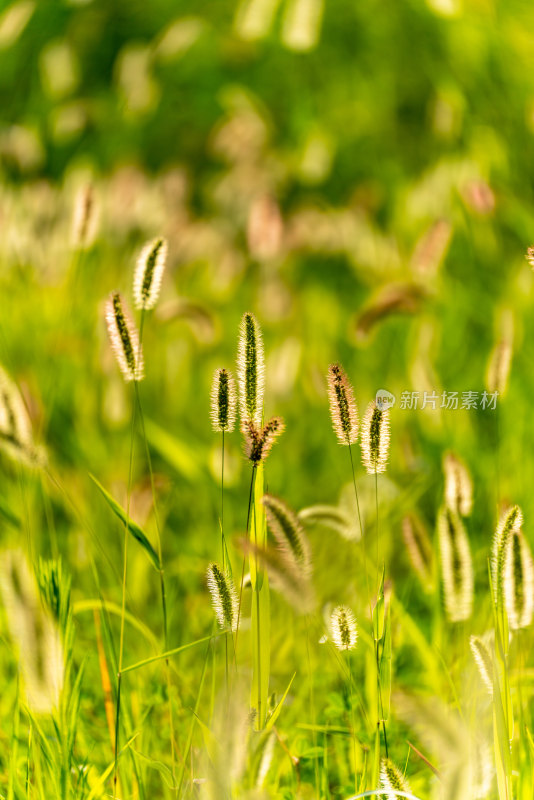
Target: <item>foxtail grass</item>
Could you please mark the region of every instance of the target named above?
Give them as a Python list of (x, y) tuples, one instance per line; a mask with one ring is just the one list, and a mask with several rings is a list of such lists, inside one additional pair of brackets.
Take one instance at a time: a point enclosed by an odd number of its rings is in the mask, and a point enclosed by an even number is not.
[(503, 576), (503, 589), (504, 601), (510, 628), (516, 630), (529, 627), (532, 622), (534, 607), (534, 566), (531, 552), (525, 536), (521, 530), (513, 530), (505, 545)]
[(94, 186), (91, 182), (87, 182), (80, 187), (76, 195), (74, 209), (72, 218), (71, 237), (73, 248), (77, 251), (89, 249), (94, 242), (96, 237), (98, 227), (99, 209)]
[(144, 364), (142, 347), (140, 337), (126, 309), (121, 296), (118, 292), (113, 292), (106, 304), (106, 319), (111, 346), (116, 359), (125, 381), (131, 381), (138, 382), (144, 378)]
[(462, 460), (452, 452), (448, 452), (444, 455), (443, 462), (443, 469), (445, 480), (445, 501), (449, 509), (463, 517), (468, 517), (471, 513), (473, 505), (473, 484), (467, 468)]
[(168, 246), (166, 240), (162, 238), (157, 238), (144, 246), (138, 258), (134, 276), (133, 292), (135, 307), (140, 310), (150, 310), (155, 306), (158, 299), (166, 263)]
[(492, 548), (491, 563), (492, 572), (491, 572), (494, 595), (494, 602), (499, 608), (502, 607), (504, 595), (504, 565), (507, 546), (515, 530), (520, 530), (523, 523), (523, 514), (521, 509), (517, 504), (506, 509), (500, 516), (494, 535)]
[(488, 636), (482, 637), (472, 635), (470, 638), (470, 647), (482, 681), (490, 695), (493, 695), (493, 659), (492, 650), (494, 650), (494, 636), (492, 641)]
[(219, 625), (222, 630), (228, 630), (234, 633), (237, 627), (238, 609), (238, 600), (236, 591), (231, 578), (229, 574), (225, 574), (215, 563), (211, 563), (208, 568), (207, 573), (207, 583), (212, 599), (213, 608)]
[(458, 622), (466, 620), (471, 616), (473, 605), (474, 582), (472, 560), (468, 537), (460, 517), (448, 507), (444, 506), (439, 511), (437, 525), (443, 589), (445, 608), (448, 619), (452, 622)]
[(297, 516), (287, 504), (279, 498), (267, 494), (261, 499), (266, 511), (268, 525), (276, 541), (279, 548), (286, 558), (292, 562), (297, 570), (301, 570), (304, 576), (309, 576), (311, 569), (311, 555), (309, 542), (302, 526)]
[(385, 797), (388, 800), (395, 800), (398, 796), (397, 792), (405, 792), (410, 793), (411, 789), (409, 784), (403, 774), (399, 769), (388, 757), (381, 760), (380, 771), (380, 788), (385, 790)]
[(252, 423), (258, 428), (262, 423), (265, 379), (264, 349), (261, 331), (257, 321), (253, 314), (246, 312), (243, 316), (240, 327), (238, 345), (237, 367), (241, 424)]

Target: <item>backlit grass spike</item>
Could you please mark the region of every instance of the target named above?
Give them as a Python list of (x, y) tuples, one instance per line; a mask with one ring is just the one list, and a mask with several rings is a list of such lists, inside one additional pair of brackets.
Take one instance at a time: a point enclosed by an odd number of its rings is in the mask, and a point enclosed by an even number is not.
[(438, 515), (438, 534), (445, 608), (448, 617), (451, 622), (460, 622), (468, 619), (472, 614), (474, 582), (472, 561), (469, 543), (465, 529), (459, 516), (444, 505)]
[(280, 499), (266, 493), (261, 500), (265, 508), (268, 525), (281, 551), (294, 562), (297, 568), (307, 576), (311, 568), (310, 546), (302, 525), (296, 515), (288, 505)]
[(334, 431), (340, 444), (345, 445), (352, 445), (358, 440), (359, 424), (358, 414), (353, 389), (341, 364), (332, 364), (329, 368), (327, 378), (328, 393), (332, 423)]
[(238, 597), (231, 577), (223, 572), (216, 563), (211, 563), (208, 568), (207, 573), (207, 583), (212, 599), (212, 605), (218, 622), (221, 629), (228, 629), (232, 631), (236, 631), (238, 616)]
[(512, 535), (513, 531), (520, 530), (523, 523), (523, 515), (521, 509), (517, 504), (506, 509), (501, 515), (494, 535), (491, 556), (492, 582), (494, 594), (494, 600), (497, 605), (501, 607), (503, 600), (504, 564), (507, 544)]
[(235, 383), (232, 374), (225, 369), (220, 368), (215, 371), (213, 378), (211, 393), (211, 418), (214, 431), (219, 432), (230, 432), (234, 430), (236, 418), (236, 396)]
[(144, 368), (143, 353), (136, 328), (125, 308), (121, 296), (118, 292), (114, 292), (106, 303), (106, 320), (111, 346), (125, 381), (141, 381), (144, 375)]
[(237, 359), (239, 396), (241, 420), (242, 426), (251, 422), (258, 428), (262, 422), (265, 373), (263, 344), (261, 331), (257, 321), (253, 314), (246, 312), (243, 316), (240, 326), (238, 345), (238, 354)]
[(504, 601), (510, 627), (513, 631), (531, 626), (534, 609), (534, 567), (531, 552), (525, 537), (521, 530), (513, 530), (505, 545), (503, 584)]
[(389, 453), (390, 434), (389, 409), (380, 409), (373, 400), (368, 406), (367, 410), (362, 423), (361, 440), (362, 462), (368, 474), (382, 473), (386, 471), (387, 461)]
[(398, 796), (395, 791), (411, 792), (410, 785), (398, 767), (388, 758), (382, 758), (380, 768), (380, 788), (386, 791), (384, 797), (388, 800), (397, 800)]
[(168, 246), (166, 240), (160, 237), (155, 239), (144, 246), (138, 258), (134, 275), (134, 284), (133, 288), (134, 304), (137, 309), (146, 310), (152, 309), (156, 304), (159, 294), (166, 263)]
[(333, 643), (340, 650), (353, 650), (356, 646), (358, 635), (356, 621), (353, 613), (351, 609), (344, 605), (339, 605), (332, 611), (330, 622), (330, 631)]
[(444, 455), (443, 462), (443, 468), (445, 479), (445, 497), (447, 505), (452, 511), (459, 514), (463, 517), (467, 517), (471, 514), (473, 503), (473, 484), (468, 469), (462, 460), (452, 452), (448, 452)]
[(489, 694), (493, 696), (493, 674), (494, 670), (493, 663), (493, 658), (490, 646), (489, 636), (481, 637), (473, 635), (470, 638), (470, 647), (481, 678)]

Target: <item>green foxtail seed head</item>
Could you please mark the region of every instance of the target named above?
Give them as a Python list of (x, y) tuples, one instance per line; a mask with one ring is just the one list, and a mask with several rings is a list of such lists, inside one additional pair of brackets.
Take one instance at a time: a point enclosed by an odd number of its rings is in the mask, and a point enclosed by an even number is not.
[[(386, 790), (385, 798), (388, 800), (397, 800), (397, 796), (394, 791), (412, 792), (408, 782), (396, 765), (389, 758), (382, 758), (380, 768), (380, 789)], [(387, 793), (388, 789), (392, 794)]]
[(331, 364), (328, 371), (327, 380), (330, 411), (334, 431), (340, 444), (346, 445), (354, 444), (358, 439), (359, 423), (358, 413), (353, 390), (344, 370), (340, 364)]
[(447, 507), (441, 507), (438, 516), (438, 533), (445, 608), (448, 617), (451, 622), (457, 622), (465, 620), (471, 616), (473, 603), (473, 571), (471, 555), (467, 534), (459, 516)]
[(527, 251), (526, 256), (525, 256), (530, 265), (534, 268), (534, 247), (528, 247)]
[(267, 422), (263, 428), (257, 428), (253, 422), (249, 421), (243, 424), (242, 428), (244, 436), (244, 443), (245, 455), (253, 464), (257, 464), (261, 461), (266, 459), (275, 441), (283, 432), (285, 428), (285, 423), (281, 417), (273, 417)]
[(23, 552), (19, 550), (7, 550), (0, 555), (0, 593), (5, 607), (9, 630), (18, 651), (22, 680), (27, 703), (32, 712), (38, 714), (51, 714), (58, 704), (64, 678), (64, 655), (58, 628), (41, 601), (36, 582)]
[(247, 311), (243, 317), (240, 325), (237, 363), (241, 421), (242, 425), (251, 422), (257, 427), (261, 426), (263, 409), (264, 379), (265, 374), (263, 345), (261, 332), (255, 317)]
[(157, 238), (145, 245), (138, 258), (134, 275), (134, 282), (133, 291), (135, 307), (139, 309), (148, 310), (154, 307), (158, 298), (166, 262), (168, 246), (166, 240), (162, 238)]
[(521, 508), (517, 505), (514, 505), (505, 510), (501, 515), (494, 536), (493, 540), (491, 560), (492, 576), (492, 582), (494, 594), (494, 601), (496, 605), (501, 606), (503, 601), (504, 563), (507, 543), (511, 536), (513, 531), (520, 530), (523, 523), (523, 516)]
[(419, 578), (424, 589), (428, 591), (431, 587), (432, 583), (432, 549), (427, 531), (419, 517), (413, 513), (405, 516), (402, 521), (402, 532), (404, 541), (410, 561)]
[(252, 555), (256, 563), (267, 572), (271, 587), (281, 594), (298, 614), (311, 613), (315, 607), (315, 596), (311, 582), (310, 577), (297, 567), (293, 558), (289, 556), (284, 550), (270, 546), (260, 547), (248, 538), (238, 542), (245, 555)]
[(212, 383), (211, 396), (211, 418), (214, 431), (219, 432), (230, 432), (234, 430), (236, 417), (236, 398), (235, 383), (232, 374), (224, 369), (217, 369), (214, 374)]
[(330, 622), (330, 630), (332, 639), (335, 646), (340, 650), (351, 650), (355, 649), (358, 635), (356, 621), (351, 609), (344, 605), (339, 605), (332, 611)]
[(472, 635), (470, 638), (470, 647), (481, 678), (489, 694), (493, 696), (493, 675), (494, 669), (493, 667), (492, 644), (488, 635), (481, 637)]
[(142, 347), (140, 345), (138, 333), (132, 321), (126, 311), (121, 297), (118, 292), (113, 292), (106, 304), (106, 320), (111, 346), (125, 381), (141, 381), (144, 375), (144, 364)]
[(517, 630), (531, 625), (534, 609), (534, 567), (531, 552), (525, 537), (521, 530), (513, 530), (505, 545), (503, 585), (504, 602), (511, 630)]
[(362, 425), (361, 440), (362, 462), (368, 474), (385, 473), (389, 452), (390, 435), (389, 424), (389, 409), (379, 409), (373, 400), (368, 406)]
[(6, 452), (12, 459), (31, 467), (41, 467), (46, 463), (46, 454), (43, 448), (34, 443), (32, 428), (30, 419), (20, 392), (16, 384), (8, 375), (2, 367), (0, 367), (0, 448)]
[(262, 499), (269, 527), (280, 549), (287, 557), (291, 559), (297, 569), (301, 571), (306, 576), (310, 575), (311, 567), (310, 546), (303, 528), (297, 516), (288, 505), (281, 500), (269, 494), (265, 494)]
[(467, 517), (471, 514), (473, 503), (473, 486), (472, 481), (466, 466), (463, 461), (451, 452), (447, 452), (444, 456), (443, 461), (443, 467), (445, 479), (445, 500), (448, 508), (463, 517)]
[(98, 224), (98, 208), (96, 200), (94, 188), (90, 182), (79, 189), (76, 198), (72, 223), (72, 232), (71, 236), (73, 246), (81, 250), (89, 248), (93, 243), (96, 236)]
[(211, 563), (208, 568), (207, 573), (207, 583), (212, 599), (212, 605), (216, 615), (219, 624), (222, 629), (229, 629), (234, 632), (237, 626), (238, 612), (238, 601), (237, 594), (232, 579), (228, 574), (224, 574), (216, 563)]

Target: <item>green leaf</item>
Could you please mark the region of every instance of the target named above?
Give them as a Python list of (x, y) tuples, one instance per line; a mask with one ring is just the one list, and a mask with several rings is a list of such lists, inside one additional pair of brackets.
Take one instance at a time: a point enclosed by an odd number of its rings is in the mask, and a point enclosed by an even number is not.
[(158, 555), (154, 548), (143, 531), (132, 519), (128, 518), (126, 513), (123, 509), (104, 488), (94, 476), (90, 473), (90, 477), (98, 488), (110, 507), (123, 524), (127, 526), (129, 531), (132, 535), (140, 544), (148, 555), (157, 571), (161, 568)]
[(293, 682), (296, 676), (296, 671), (292, 677), (283, 695), (277, 705), (274, 709), (270, 717), (265, 726), (265, 731), (269, 731), (274, 725), (279, 716), (286, 698)]
[(382, 716), (385, 721), (389, 720), (391, 692), (391, 662), (392, 662), (391, 637), (390, 604), (388, 604), (386, 609), (384, 631), (381, 644), (380, 667), (380, 682), (381, 696)]

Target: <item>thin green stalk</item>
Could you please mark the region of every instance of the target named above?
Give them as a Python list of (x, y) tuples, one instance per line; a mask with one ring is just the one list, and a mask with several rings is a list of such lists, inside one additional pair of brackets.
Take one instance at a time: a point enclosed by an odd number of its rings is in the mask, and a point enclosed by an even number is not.
[(258, 715), (258, 724), (260, 730), (263, 718), (262, 699), (262, 682), (261, 659), (261, 627), (260, 604), (260, 590), (257, 585), (259, 571), (258, 550), (258, 532), (257, 509), (255, 499), (255, 491), (256, 473), (254, 479), (253, 500), (255, 552), (254, 556), (256, 572), (255, 579), (256, 584), (253, 588), (256, 603), (257, 625), (256, 648), (257, 667)]
[[(314, 693), (313, 680), (313, 675), (311, 665), (309, 642), (310, 635), (309, 628), (309, 615), (306, 615), (305, 621), (306, 633), (306, 648), (308, 672), (308, 681), (310, 697), (310, 710), (313, 729), (312, 734), (314, 751), (317, 746), (317, 733), (315, 729), (316, 721)], [(314, 761), (315, 767), (315, 783), (317, 800), (320, 800), (320, 782), (319, 763), (317, 757)]]
[[(380, 672), (380, 665), (378, 651), (378, 615), (377, 617), (377, 638), (376, 647), (377, 669), (377, 684), (379, 703), (379, 714), (382, 724), (386, 757), (387, 759), (389, 757), (388, 750), (388, 745), (385, 718), (384, 720), (382, 690)], [(376, 530), (377, 564), (377, 586), (380, 587), (379, 556), (379, 514), (378, 491), (378, 473), (375, 471), (375, 495), (376, 517)]]
[(348, 695), (350, 710), (350, 714), (352, 730), (353, 751), (354, 765), (354, 781), (355, 791), (358, 791), (357, 781), (356, 766), (357, 761), (356, 756), (357, 747), (356, 734), (356, 729), (354, 709), (352, 698), (352, 687), (353, 683), (352, 668), (352, 662), (350, 653), (350, 649), (347, 653), (348, 667), (349, 672)]
[(30, 782), (30, 768), (31, 758), (32, 736), (32, 724), (31, 719), (29, 720), (28, 735), (27, 753), (26, 774), (26, 795), (29, 800), (31, 795), (30, 791), (31, 787)]
[(187, 760), (190, 753), (195, 723), (198, 715), (199, 706), (205, 679), (206, 671), (211, 645), (211, 635), (206, 650), (202, 672), (194, 710), (189, 731), (178, 784), (177, 796), (182, 797), (181, 793), (185, 772)]
[[(157, 548), (159, 564), (160, 591), (161, 597), (164, 637), (164, 650), (168, 651), (169, 647), (168, 634), (168, 620), (165, 583), (163, 565), (160, 522), (159, 518), (151, 456), (145, 429), (145, 424), (138, 382), (135, 382), (135, 390), (139, 413), (147, 463), (149, 471), (152, 497), (157, 536)], [(168, 659), (165, 660), (165, 667), (169, 712), (170, 733), (171, 745), (171, 760), (173, 780), (175, 784), (175, 764), (174, 721), (172, 702), (170, 668)], [(145, 308), (141, 310), (139, 340), (139, 352), (142, 344), (145, 316)]]
[[(367, 590), (368, 602), (371, 625), (377, 676), (378, 708), (377, 707), (378, 724), (380, 727), (380, 720), (382, 720), (385, 747), (387, 756), (388, 750), (387, 737), (385, 723), (383, 719), (383, 708), (378, 645), (378, 617), (376, 624), (376, 631), (374, 630), (372, 609), (369, 584), (366, 549), (360, 510), (351, 445), (349, 443), (349, 451), (352, 473), (354, 490), (355, 494), (363, 552), (364, 571)], [(378, 515), (378, 504), (377, 473), (375, 473), (376, 524), (377, 550), (377, 591), (379, 584), (379, 574)]]
[[(242, 598), (244, 578), (246, 558), (246, 555), (243, 556), (242, 571), (240, 585), (239, 603), (236, 629), (235, 640), (235, 650), (237, 650), (238, 637), (242, 603)], [(248, 504), (246, 530), (247, 539), (248, 541), (253, 492), (255, 482), (256, 464), (254, 464), (252, 470)]]
[(124, 545), (122, 591), (120, 634), (119, 654), (117, 680), (117, 696), (115, 726), (114, 779), (113, 777), (114, 796), (116, 796), (117, 774), (119, 747), (120, 725), (120, 713), (124, 636), (125, 616), (126, 594), (127, 564), (129, 533), (128, 527), (130, 518), (130, 506), (133, 466), (133, 458), (135, 427), (137, 407), (136, 397), (134, 391), (130, 447), (129, 470), (127, 494), (126, 519), (124, 530)]
[(362, 541), (364, 573), (365, 577), (368, 603), (370, 617), (372, 620), (372, 611), (369, 581), (367, 567), (367, 559), (366, 546), (360, 509), (355, 473), (352, 451), (351, 445), (349, 443), (348, 447), (350, 459), (353, 483), (357, 509), (358, 518), (360, 530), (360, 541)]
[[(227, 554), (224, 530), (224, 465), (225, 447), (224, 428), (222, 434), (221, 470), (221, 519), (220, 517), (221, 534), (222, 568), (224, 574), (227, 570), (231, 574), (231, 564)], [(228, 632), (225, 636), (225, 676), (226, 698), (228, 703), (229, 697), (229, 679), (228, 656)]]

